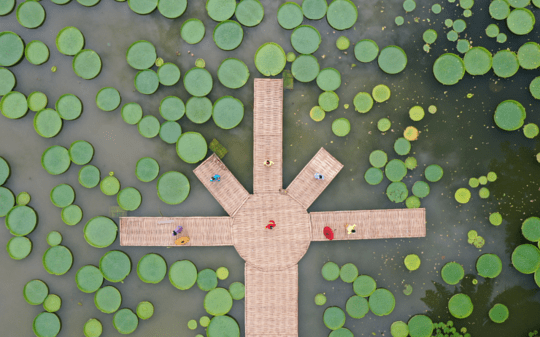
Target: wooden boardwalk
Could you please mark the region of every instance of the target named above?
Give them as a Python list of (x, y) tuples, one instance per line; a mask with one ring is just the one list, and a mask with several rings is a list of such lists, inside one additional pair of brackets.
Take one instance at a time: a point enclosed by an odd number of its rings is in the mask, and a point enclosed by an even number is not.
[[(326, 240), (323, 234), (323, 227), (328, 226), (335, 230), (334, 240), (349, 240), (422, 237), (426, 235), (425, 209), (404, 209), (307, 213), (307, 209), (325, 189), (342, 169), (343, 165), (322, 147), (283, 193), (282, 187), (283, 80), (255, 79), (254, 118), (254, 152), (253, 156), (254, 190), (251, 196), (216, 155), (212, 155), (194, 170), (195, 174), (231, 217), (120, 217), (120, 245), (125, 246), (174, 246), (175, 238), (170, 234), (179, 225), (184, 226), (182, 235), (191, 238), (187, 246), (214, 246), (233, 245), (245, 262), (245, 329), (247, 337), (298, 337), (298, 263), (305, 254), (311, 242)], [(345, 228), (346, 224), (356, 224), (356, 233), (348, 235)], [(221, 182), (213, 182), (209, 180), (215, 173), (221, 176)], [(275, 164), (268, 168), (262, 164), (268, 159)], [(314, 179), (315, 172), (324, 175), (324, 180)], [(272, 230), (264, 228), (272, 221), (276, 224)]]

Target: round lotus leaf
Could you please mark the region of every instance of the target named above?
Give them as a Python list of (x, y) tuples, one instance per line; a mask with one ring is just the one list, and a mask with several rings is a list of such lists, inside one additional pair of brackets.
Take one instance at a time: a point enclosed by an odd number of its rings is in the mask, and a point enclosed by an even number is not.
[(181, 127), (177, 122), (171, 121), (167, 121), (163, 123), (162, 123), (160, 128), (159, 135), (161, 139), (165, 142), (169, 144), (176, 144), (176, 143), (181, 135), (182, 131)]
[(145, 182), (149, 182), (153, 180), (158, 176), (160, 167), (158, 163), (155, 159), (148, 157), (144, 157), (139, 159), (136, 165), (135, 174), (139, 180)]
[(91, 219), (87, 222), (84, 228), (84, 235), (87, 242), (92, 246), (98, 248), (103, 248), (107, 247), (112, 244), (115, 240), (117, 235), (118, 229), (116, 223), (112, 220), (106, 217), (100, 216)]
[(339, 328), (341, 329), (333, 330), (329, 335), (329, 337), (354, 337), (354, 335), (349, 329), (345, 328)]
[(406, 12), (412, 12), (416, 7), (416, 2), (413, 0), (405, 0), (403, 3), (403, 7)]
[(395, 299), (393, 294), (389, 290), (382, 288), (378, 288), (369, 298), (369, 307), (374, 314), (378, 316), (382, 316), (389, 315), (393, 310), (395, 306)]
[(186, 132), (181, 135), (178, 141), (176, 147), (177, 153), (180, 158), (187, 163), (194, 164), (202, 160), (206, 156), (207, 150), (207, 145), (206, 141), (203, 136), (199, 133), (195, 132)]
[(348, 283), (352, 283), (356, 279), (358, 275), (358, 271), (357, 267), (353, 264), (352, 263), (348, 263), (344, 265), (343, 265), (340, 270), (340, 277), (344, 282)]
[(498, 225), (502, 224), (502, 220), (503, 220), (502, 216), (499, 212), (495, 212), (495, 213), (490, 214), (489, 219), (490, 223), (495, 226), (500, 226)]
[(92, 165), (88, 165), (83, 167), (79, 170), (79, 175), (78, 179), (80, 184), (85, 187), (88, 188), (92, 188), (98, 185), (100, 181), (100, 172), (98, 168)]
[(302, 10), (305, 17), (311, 20), (318, 20), (323, 18), (326, 14), (328, 6), (326, 0), (302, 0)]
[(170, 63), (163, 63), (158, 69), (157, 74), (159, 82), (160, 83), (166, 86), (170, 86), (174, 85), (179, 81), (181, 76), (181, 72), (177, 65)]
[(211, 269), (203, 269), (198, 273), (197, 280), (197, 284), (200, 289), (204, 291), (209, 291), (217, 287), (218, 281), (217, 276), (215, 271)]
[(224, 280), (228, 278), (229, 274), (229, 270), (225, 267), (219, 267), (216, 271), (216, 275), (219, 280)]
[(25, 48), (25, 56), (28, 61), (32, 64), (36, 65), (40, 65), (46, 62), (49, 58), (49, 50), (46, 44), (38, 40), (34, 40), (27, 44)]
[[(404, 162), (407, 169), (412, 170), (416, 168), (417, 166), (417, 162), (416, 158), (412, 157), (407, 157), (409, 158), (406, 158), (405, 162)], [(414, 194), (414, 189), (413, 191)], [(414, 184), (413, 187), (414, 188)], [(429, 194), (429, 191), (428, 192)]]
[(531, 70), (540, 67), (540, 45), (535, 42), (527, 42), (520, 47), (517, 54), (519, 63), (522, 68)]
[(235, 13), (235, 16), (239, 23), (243, 25), (248, 27), (252, 27), (256, 26), (263, 20), (264, 16), (264, 7), (259, 0), (241, 0), (237, 5)]
[(45, 11), (42, 5), (36, 1), (31, 2), (33, 3), (26, 2), (20, 3), (17, 8), (16, 12), (16, 16), (18, 21), (23, 27), (31, 29), (36, 28), (42, 25), (45, 20)]
[[(0, 187), (0, 217), (2, 217), (6, 216), (11, 209), (15, 206), (15, 198), (13, 194), (9, 189), (4, 187)], [(0, 163), (1, 165), (3, 159), (0, 156)], [(0, 180), (2, 180), (1, 176)], [(9, 175), (9, 170), (8, 173)]]
[(0, 16), (3, 16), (8, 14), (11, 13), (15, 6), (16, 2), (15, 0), (10, 0), (6, 1), (3, 1), (0, 5)]
[(0, 67), (0, 95), (4, 96), (6, 95), (15, 87), (16, 83), (16, 79), (12, 72), (8, 69), (6, 68)]
[(77, 54), (84, 47), (85, 41), (84, 37), (80, 30), (75, 27), (69, 26), (60, 30), (57, 35), (56, 40), (56, 46), (59, 52), (65, 55), (72, 56)]
[(459, 39), (456, 45), (456, 49), (461, 53), (464, 54), (470, 50), (471, 46), (468, 40), (464, 39)]
[(402, 321), (397, 321), (391, 324), (391, 333), (392, 337), (405, 337), (409, 336), (409, 329), (408, 324)]
[(519, 62), (517, 56), (514, 52), (507, 50), (502, 50), (498, 52), (493, 56), (492, 64), (493, 70), (496, 75), (502, 78), (507, 78), (512, 76), (516, 74), (519, 69)]
[(461, 19), (460, 19), (453, 21), (453, 28), (456, 32), (460, 33), (464, 31), (466, 28), (467, 27), (465, 21)]
[(105, 87), (98, 91), (96, 98), (96, 103), (99, 108), (104, 111), (112, 111), (116, 109), (120, 105), (121, 99), (120, 94), (116, 88), (110, 87)]
[(187, 260), (180, 260), (182, 261), (177, 261), (171, 265), (169, 272), (169, 279), (172, 285), (177, 288), (181, 290), (185, 290), (189, 289), (196, 283), (197, 279), (197, 269), (195, 265), (191, 261)]
[(107, 176), (101, 181), (100, 186), (101, 191), (106, 195), (110, 196), (115, 195), (119, 192), (120, 188), (120, 184), (119, 180), (115, 177), (111, 176)]
[(340, 50), (345, 50), (349, 48), (350, 44), (350, 40), (345, 36), (340, 36), (336, 41), (336, 47)]
[(314, 106), (310, 111), (310, 116), (314, 121), (318, 122), (322, 121), (325, 117), (325, 111), (319, 106)]
[(32, 232), (35, 228), (37, 223), (37, 216), (35, 211), (31, 207), (21, 205), (13, 207), (6, 216), (5, 221), (6, 226), (12, 235), (19, 236), (23, 236), (27, 235)]
[(447, 33), (447, 38), (448, 40), (453, 42), (458, 40), (458, 36), (459, 37), (457, 32), (453, 30), (451, 30), (451, 31)]
[(413, 185), (412, 190), (413, 194), (418, 197), (420, 198), (424, 198), (425, 197), (429, 194), (430, 190), (430, 188), (428, 184), (426, 182), (422, 181), (418, 181)]
[(207, 0), (206, 5), (206, 9), (209, 17), (215, 21), (221, 22), (222, 21), (227, 20), (232, 17), (235, 12), (236, 6), (236, 0)]
[(319, 105), (324, 111), (329, 112), (334, 110), (338, 108), (339, 104), (339, 97), (335, 92), (331, 91), (327, 91), (319, 95), (318, 101)]
[(451, 315), (459, 319), (465, 318), (471, 315), (473, 311), (473, 304), (469, 296), (465, 294), (456, 294), (450, 298), (448, 304), (448, 308)]
[(84, 326), (83, 330), (85, 337), (100, 337), (102, 333), (103, 329), (102, 325), (100, 321), (94, 318), (92, 318), (87, 321)]
[(0, 101), (0, 110), (5, 117), (12, 119), (17, 119), (25, 116), (28, 110), (28, 102), (26, 97), (21, 93), (15, 91), (11, 91), (2, 97)]
[(73, 189), (70, 185), (66, 184), (60, 184), (52, 189), (50, 194), (50, 198), (53, 204), (58, 207), (63, 208), (68, 206), (72, 204), (75, 198), (75, 193)]
[(356, 22), (358, 18), (358, 11), (356, 5), (352, 1), (348, 0), (333, 0), (328, 7), (326, 17), (328, 22), (330, 26), (337, 30), (345, 30), (351, 28)]
[(540, 131), (539, 126), (533, 123), (529, 123), (524, 126), (523, 130), (525, 137), (530, 139), (535, 138), (539, 133)]
[(385, 132), (389, 130), (391, 126), (391, 121), (387, 118), (382, 118), (378, 121), (377, 126), (377, 127), (381, 132)]
[(132, 310), (127, 308), (123, 308), (115, 313), (113, 317), (113, 325), (119, 333), (124, 334), (129, 334), (135, 331), (138, 326), (138, 318), (136, 314)]
[(371, 185), (376, 185), (380, 183), (383, 179), (384, 176), (382, 170), (378, 168), (374, 167), (370, 168), (365, 172), (364, 177), (367, 183)]
[(152, 94), (158, 89), (159, 85), (159, 78), (156, 72), (149, 69), (145, 69), (138, 72), (135, 77), (134, 83), (136, 88), (140, 93), (148, 95)]
[(237, 126), (242, 120), (244, 116), (244, 106), (240, 100), (231, 96), (224, 96), (219, 99), (214, 103), (212, 111), (212, 116), (214, 121), (220, 128), (225, 129), (231, 129)]
[(327, 300), (326, 296), (323, 294), (320, 293), (316, 295), (314, 299), (316, 305), (317, 305), (321, 306), (325, 304)]
[(433, 164), (428, 166), (425, 170), (424, 174), (427, 180), (431, 182), (436, 182), (440, 180), (442, 178), (443, 174), (443, 170), (439, 165)]
[(296, 58), (291, 67), (291, 72), (295, 79), (301, 82), (308, 82), (312, 81), (316, 78), (319, 73), (320, 69), (319, 63), (315, 57), (311, 55), (301, 55)]
[(46, 239), (48, 244), (51, 246), (56, 246), (62, 243), (62, 236), (60, 232), (56, 231), (52, 231), (50, 232), (49, 232)]
[(207, 337), (221, 337), (225, 336), (230, 337), (240, 337), (240, 328), (238, 324), (232, 317), (228, 316), (217, 316), (212, 318), (208, 326), (207, 331)]
[(522, 104), (514, 100), (507, 100), (500, 103), (497, 107), (494, 114), (494, 120), (496, 125), (500, 128), (507, 131), (513, 131), (518, 129), (523, 126), (524, 120), (526, 117), (526, 113), (525, 109)]
[(9, 255), (12, 259), (16, 260), (20, 260), (25, 258), (29, 255), (32, 250), (32, 244), (31, 240), (26, 237), (17, 236), (11, 238), (8, 242), (6, 248)]
[[(131, 102), (133, 103), (128, 103), (123, 106), (121, 112), (123, 120), (128, 124), (133, 125), (138, 124), (140, 120), (141, 120), (143, 116), (143, 112), (141, 106), (137, 103)], [(160, 113), (161, 111), (161, 106), (160, 108)], [(166, 96), (166, 98), (164, 100), (168, 98)]]
[(354, 51), (355, 57), (358, 61), (367, 63), (373, 61), (377, 56), (379, 52), (379, 48), (376, 42), (372, 40), (368, 39), (364, 39), (359, 41), (355, 46)]
[(381, 168), (385, 166), (388, 158), (386, 153), (384, 151), (380, 150), (376, 150), (371, 153), (369, 157), (369, 161), (372, 166), (377, 168)]
[(409, 111), (409, 115), (412, 121), (419, 121), (423, 119), (425, 115), (425, 113), (424, 109), (420, 106), (413, 106)]
[(187, 7), (187, 0), (162, 0), (158, 2), (158, 9), (161, 14), (165, 17), (170, 19), (174, 19), (180, 17), (185, 11)]
[(488, 25), (485, 31), (487, 36), (493, 38), (494, 38), (498, 35), (500, 31), (498, 26), (495, 24), (492, 24)]
[[(226, 289), (222, 288), (214, 288), (207, 293), (204, 299), (204, 307), (207, 312), (211, 315), (216, 316), (221, 316), (227, 314), (231, 309), (233, 304), (233, 300), (230, 294)], [(196, 281), (199, 282), (199, 280)]]
[(119, 291), (115, 287), (111, 286), (107, 286), (100, 289), (95, 293), (94, 297), (94, 301), (97, 308), (101, 311), (105, 313), (112, 313), (116, 312), (119, 308), (122, 301), (122, 297)]
[(337, 118), (332, 124), (332, 130), (333, 132), (336, 136), (343, 137), (349, 134), (351, 128), (350, 123), (347, 118)]
[(152, 12), (157, 8), (158, 4), (158, 0), (127, 0), (129, 6), (132, 11), (140, 15), (143, 15), (148, 14)]
[(336, 330), (342, 327), (345, 323), (346, 318), (345, 314), (341, 308), (337, 307), (333, 306), (335, 307), (328, 307), (325, 311), (323, 315), (323, 321), (327, 328), (331, 330)]
[(464, 204), (468, 203), (471, 197), (471, 192), (466, 188), (459, 188), (455, 193), (455, 199), (460, 203)]
[(297, 4), (293, 2), (284, 2), (279, 8), (277, 12), (277, 19), (280, 26), (285, 29), (293, 29), (297, 27), (302, 23), (303, 19), (303, 15), (302, 8)]
[(139, 208), (142, 200), (142, 196), (138, 190), (132, 187), (128, 187), (123, 189), (118, 193), (117, 198), (117, 202), (120, 207), (124, 210), (129, 211), (133, 211)]
[(186, 176), (179, 172), (174, 171), (170, 171), (163, 174), (158, 180), (157, 185), (157, 189), (158, 197), (164, 202), (171, 205), (181, 204), (187, 197), (189, 195), (190, 187), (189, 181)]
[[(63, 123), (61, 118), (59, 114), (55, 110), (49, 109), (45, 109), (36, 113), (34, 117), (34, 127), (37, 133), (41, 136), (45, 138), (50, 138), (54, 137), (61, 131)], [(57, 147), (50, 147), (55, 149), (59, 147)]]
[(228, 58), (223, 61), (218, 69), (217, 74), (219, 80), (224, 86), (228, 88), (235, 89), (239, 88), (245, 85), (250, 75), (249, 71), (245, 63), (238, 59), (234, 58)]
[(484, 199), (488, 198), (490, 194), (489, 190), (485, 187), (483, 187), (479, 190), (479, 194), (480, 198)]
[(423, 39), (425, 43), (431, 44), (435, 42), (437, 38), (437, 33), (436, 31), (432, 29), (427, 29), (423, 34)]
[(33, 322), (33, 328), (34, 334), (38, 337), (53, 337), (57, 336), (61, 328), (61, 324), (60, 320), (56, 314), (48, 312), (42, 312), (36, 316)]
[[(182, 100), (175, 96), (168, 96), (161, 100), (159, 110), (161, 115), (165, 120), (170, 121), (176, 121), (183, 117), (185, 110), (185, 106)], [(141, 114), (142, 116), (142, 109)]]
[(255, 65), (260, 73), (265, 76), (274, 76), (280, 73), (284, 69), (286, 62), (286, 56), (284, 51), (282, 47), (277, 44), (272, 42), (268, 42), (259, 47), (255, 55)]
[(386, 193), (389, 200), (393, 202), (398, 203), (405, 201), (408, 196), (408, 192), (407, 188), (405, 184), (401, 182), (392, 182), (387, 188)]
[(391, 92), (388, 86), (384, 85), (385, 84), (381, 84), (374, 87), (372, 92), (373, 98), (376, 102), (381, 103), (386, 101), (390, 98)]
[(492, 321), (496, 323), (501, 323), (505, 322), (508, 318), (509, 316), (509, 312), (508, 307), (502, 304), (498, 303), (499, 304), (496, 304), (491, 308), (489, 312), (489, 316)]
[(337, 279), (340, 275), (340, 269), (338, 265), (336, 263), (332, 262), (326, 262), (322, 268), (321, 272), (324, 279), (328, 281), (332, 281)]
[(76, 205), (70, 205), (62, 209), (61, 213), (61, 217), (64, 223), (71, 226), (77, 225), (82, 219), (83, 215), (83, 213), (80, 207)]
[(396, 74), (404, 70), (407, 64), (407, 56), (405, 52), (400, 47), (396, 46), (387, 46), (381, 50), (378, 58), (378, 62), (380, 69), (389, 74)]
[(99, 75), (102, 65), (101, 59), (99, 55), (94, 51), (89, 49), (82, 49), (75, 55), (72, 62), (72, 66), (74, 71), (76, 75), (84, 79), (89, 80), (94, 78)]
[(8, 31), (0, 32), (0, 50), (4, 51), (0, 57), (0, 66), (4, 66), (6, 67), (15, 65), (23, 57), (24, 51), (24, 44), (22, 40), (16, 33)]
[(312, 26), (308, 25), (301, 25), (294, 29), (291, 35), (291, 44), (296, 51), (300, 54), (312, 54), (318, 49), (321, 42), (322, 41), (321, 36), (317, 29)]
[(73, 257), (71, 252), (68, 248), (64, 246), (59, 245), (48, 248), (44, 254), (42, 259), (45, 270), (51, 274), (56, 275), (62, 275), (68, 272), (71, 268), (73, 261)]
[(69, 150), (69, 154), (72, 162), (78, 165), (85, 165), (89, 163), (92, 159), (94, 154), (94, 149), (92, 145), (88, 142), (83, 140), (79, 140), (72, 143)]
[(411, 271), (417, 270), (420, 267), (421, 261), (417, 254), (410, 254), (405, 257), (404, 262), (405, 265), (408, 270)]
[(193, 96), (200, 97), (208, 95), (212, 89), (213, 85), (212, 75), (205, 69), (196, 67), (189, 70), (184, 76), (183, 80), (186, 91)]
[(213, 38), (216, 45), (220, 49), (228, 51), (236, 49), (241, 43), (244, 35), (243, 30), (240, 24), (235, 21), (225, 20), (216, 26), (213, 32)]
[(533, 30), (535, 23), (535, 17), (533, 13), (529, 10), (525, 8), (517, 8), (512, 10), (506, 19), (508, 28), (511, 32), (517, 35), (525, 35), (529, 33)]
[(523, 223), (521, 228), (523, 236), (528, 240), (534, 242), (538, 242), (540, 239), (540, 218), (536, 217), (528, 217)]
[(409, 196), (405, 201), (407, 209), (408, 208), (420, 208), (421, 204), (421, 202), (419, 198), (415, 196)]
[(25, 284), (23, 291), (23, 295), (28, 304), (35, 305), (41, 305), (49, 294), (49, 290), (47, 286), (43, 281), (35, 279), (30, 281)]
[(404, 18), (401, 16), (397, 16), (394, 21), (395, 21), (396, 25), (400, 26), (404, 24)]
[(106, 253), (102, 256), (100, 260), (99, 267), (105, 279), (111, 282), (121, 282), (130, 274), (131, 270), (131, 261), (128, 255), (121, 251), (113, 250)]
[(137, 273), (142, 281), (146, 283), (151, 283), (156, 284), (162, 281), (165, 276), (167, 272), (167, 265), (164, 258), (157, 254), (151, 253), (143, 256), (139, 261), (137, 267)]
[(410, 152), (411, 146), (410, 142), (406, 139), (402, 137), (401, 137), (397, 139), (394, 144), (394, 148), (395, 152), (399, 155), (406, 155)]
[(370, 111), (373, 105), (373, 100), (370, 94), (366, 92), (358, 92), (360, 93), (356, 94), (353, 100), (353, 103), (355, 107), (356, 111), (360, 112), (361, 113), (365, 113)]
[(466, 53), (463, 59), (465, 70), (471, 75), (483, 75), (487, 73), (491, 69), (492, 65), (492, 56), (490, 51), (483, 47), (473, 47)]
[(156, 137), (159, 133), (160, 129), (160, 125), (159, 120), (155, 117), (151, 115), (146, 115), (148, 116), (145, 116), (139, 121), (138, 126), (138, 130), (141, 135), (146, 138), (152, 138)]
[[(201, 20), (194, 18), (192, 18), (185, 21), (182, 25), (180, 29), (180, 33), (183, 40), (189, 44), (196, 44), (200, 42), (204, 38), (205, 34), (205, 26)], [(152, 61), (154, 62), (156, 58)]]
[(503, 43), (507, 41), (507, 35), (503, 33), (501, 33), (497, 35), (496, 40), (499, 43)]
[(152, 303), (148, 301), (141, 301), (137, 306), (136, 311), (137, 315), (140, 319), (144, 320), (148, 319), (152, 317), (154, 313), (154, 307)]
[(129, 65), (135, 69), (140, 70), (147, 69), (153, 66), (157, 56), (156, 50), (153, 44), (149, 42), (144, 40), (140, 40), (135, 42), (131, 44), (126, 53), (126, 59)]
[(470, 178), (469, 181), (469, 186), (473, 188), (475, 188), (479, 186), (479, 179), (475, 178)]
[(191, 97), (186, 103), (186, 115), (193, 123), (200, 124), (204, 123), (209, 120), (212, 115), (212, 104), (210, 100), (206, 97)]
[(402, 161), (398, 159), (393, 159), (387, 163), (385, 170), (385, 173), (388, 179), (393, 182), (397, 182), (402, 180), (404, 178), (407, 173), (407, 169)]
[(231, 297), (235, 300), (240, 300), (244, 298), (245, 296), (245, 285), (239, 282), (233, 282), (229, 287), (229, 291), (231, 295)]
[(476, 263), (476, 268), (479, 275), (486, 278), (495, 278), (501, 273), (502, 269), (502, 263), (500, 259), (497, 255), (493, 254), (482, 254), (478, 259)]
[(100, 270), (96, 267), (92, 265), (85, 265), (78, 270), (75, 276), (75, 279), (78, 289), (85, 293), (91, 293), (95, 292), (102, 286), (103, 282), (103, 276)]
[(336, 69), (332, 68), (325, 68), (320, 71), (317, 77), (317, 84), (321, 90), (326, 91), (334, 91), (338, 89), (341, 85), (341, 74)]
[(460, 57), (455, 54), (449, 53), (445, 53), (438, 58), (435, 62), (433, 66), (433, 72), (436, 79), (441, 83), (445, 85), (453, 85), (459, 82), (463, 77), (465, 72), (465, 68), (464, 61)]
[(22, 192), (18, 194), (16, 200), (17, 205), (26, 205), (30, 202), (31, 198), (30, 194), (26, 192)]
[(376, 289), (376, 281), (371, 277), (367, 275), (360, 275), (354, 280), (353, 285), (353, 289), (356, 295), (363, 297), (368, 297), (374, 293)]
[(409, 333), (411, 337), (427, 337), (431, 336), (434, 329), (433, 323), (431, 319), (424, 315), (414, 315), (408, 322)]
[(538, 270), (540, 266), (540, 250), (535, 246), (531, 244), (522, 244), (516, 248), (512, 254), (512, 263), (517, 270), (522, 273), (527, 274), (531, 274)]
[[(89, 7), (91, 7), (96, 5), (101, 1), (99, 0), (77, 0), (77, 2), (84, 6)], [(61, 1), (66, 1), (64, 0), (58, 0)]]
[(363, 318), (369, 311), (369, 307), (368, 302), (364, 297), (354, 295), (349, 298), (346, 303), (346, 310), (350, 317), (357, 319)]
[(82, 112), (82, 104), (79, 98), (72, 94), (64, 94), (58, 99), (55, 105), (56, 110), (62, 119), (67, 120), (74, 120), (78, 118)]
[(441, 270), (441, 276), (446, 283), (451, 285), (455, 285), (457, 284), (463, 279), (464, 275), (464, 270), (462, 266), (458, 263), (456, 262), (450, 262), (446, 264), (445, 264)]
[(534, 98), (536, 99), (540, 99), (540, 76), (535, 78), (531, 81), (531, 82), (529, 86), (529, 90)]
[(43, 304), (43, 308), (48, 312), (54, 312), (58, 311), (61, 307), (61, 302), (62, 304), (61, 298), (57, 295), (53, 294), (49, 294), (45, 300)]

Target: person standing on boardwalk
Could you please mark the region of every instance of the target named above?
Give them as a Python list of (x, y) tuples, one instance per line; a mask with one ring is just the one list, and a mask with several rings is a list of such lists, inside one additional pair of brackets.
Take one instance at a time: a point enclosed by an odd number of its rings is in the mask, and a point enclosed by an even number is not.
[(210, 178), (211, 183), (212, 182), (217, 182), (215, 181), (219, 182), (221, 177), (219, 176), (221, 175), (216, 174)]
[(323, 175), (319, 173), (315, 173), (314, 176), (315, 179), (320, 180), (324, 180), (324, 176)]
[(269, 167), (273, 165), (275, 163), (269, 160), (266, 160), (263, 165), (267, 167)]
[(276, 226), (275, 221), (271, 220), (270, 220), (268, 225), (264, 228), (269, 229), (274, 229), (272, 228)]

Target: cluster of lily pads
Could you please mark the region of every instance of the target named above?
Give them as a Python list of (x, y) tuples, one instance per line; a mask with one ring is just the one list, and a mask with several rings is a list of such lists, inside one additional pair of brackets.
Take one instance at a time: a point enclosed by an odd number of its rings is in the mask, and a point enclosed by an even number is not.
[[(388, 315), (394, 310), (395, 304), (395, 297), (389, 290), (382, 288), (377, 288), (377, 283), (373, 278), (367, 275), (358, 275), (358, 269), (354, 264), (350, 263), (345, 264), (340, 268), (335, 262), (327, 262), (322, 267), (321, 272), (324, 279), (328, 281), (334, 281), (339, 277), (343, 281), (347, 283), (352, 283), (355, 294), (348, 299), (346, 303), (346, 311), (351, 318), (358, 319), (363, 318), (369, 311), (378, 316), (384, 316)], [(323, 316), (324, 324), (332, 331), (329, 336), (334, 337), (352, 337), (353, 333), (344, 327), (346, 320), (345, 314), (341, 308), (332, 306), (325, 309)], [(326, 302), (326, 296), (318, 293), (315, 297), (315, 304), (323, 306)]]
[[(515, 248), (512, 254), (512, 264), (518, 271), (524, 274), (534, 274), (534, 279), (539, 288), (540, 286), (540, 250), (533, 244), (526, 243), (520, 245)], [(540, 246), (540, 218), (536, 217), (529, 217), (522, 223), (522, 235), (529, 241), (536, 243)]]
[[(469, 186), (472, 188), (476, 188), (480, 185), (485, 185), (489, 182), (495, 182), (497, 179), (497, 174), (494, 172), (490, 172), (485, 176), (481, 176), (478, 178), (473, 178), (475, 177), (469, 179)], [(468, 203), (471, 197), (471, 193), (469, 189), (463, 187), (456, 190), (455, 194), (455, 198), (459, 203), (464, 204)], [(486, 187), (482, 187), (479, 191), (479, 197), (486, 200), (490, 195), (490, 190)], [(495, 225), (499, 225), (502, 221), (502, 216), (499, 220), (498, 215), (493, 215), (493, 219), (490, 215), (490, 222)], [(493, 214), (499, 214), (498, 212)]]

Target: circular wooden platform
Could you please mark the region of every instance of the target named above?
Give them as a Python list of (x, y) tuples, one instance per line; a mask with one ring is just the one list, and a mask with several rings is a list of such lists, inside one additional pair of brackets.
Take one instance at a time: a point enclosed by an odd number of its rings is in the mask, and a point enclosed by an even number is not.
[[(234, 216), (232, 228), (232, 232), (234, 245), (240, 256), (249, 264), (263, 270), (281, 270), (295, 266), (305, 254), (311, 241), (311, 231), (309, 215), (301, 205), (289, 196), (278, 194), (257, 194), (250, 196)], [(264, 228), (271, 220), (275, 221), (276, 227), (271, 230)]]

